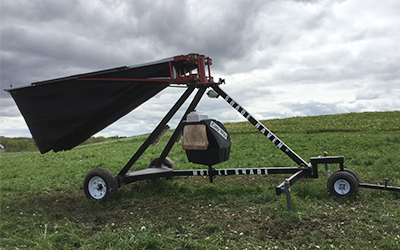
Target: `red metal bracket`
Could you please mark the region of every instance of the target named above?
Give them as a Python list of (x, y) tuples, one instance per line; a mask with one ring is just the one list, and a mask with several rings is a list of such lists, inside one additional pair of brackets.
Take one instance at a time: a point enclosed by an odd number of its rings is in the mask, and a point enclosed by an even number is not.
[[(183, 63), (190, 70), (182, 72), (177, 72), (174, 63), (170, 62), (170, 76), (172, 80), (172, 83), (178, 84), (182, 83), (191, 85), (192, 84), (206, 84), (213, 83), (213, 78), (211, 75), (211, 71), (210, 67), (212, 64), (212, 59), (203, 55), (193, 53), (186, 55), (174, 56), (174, 62)], [(183, 70), (185, 70), (184, 66)], [(182, 68), (178, 69), (182, 70)]]

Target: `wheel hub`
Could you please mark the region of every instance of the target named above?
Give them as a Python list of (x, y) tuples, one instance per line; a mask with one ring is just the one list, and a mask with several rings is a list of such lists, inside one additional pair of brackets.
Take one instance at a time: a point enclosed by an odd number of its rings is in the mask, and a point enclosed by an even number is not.
[(350, 186), (349, 182), (343, 179), (340, 179), (335, 182), (334, 187), (335, 191), (339, 194), (345, 195), (350, 192)]
[(95, 199), (102, 199), (106, 194), (106, 192), (107, 190), (105, 181), (101, 178), (97, 176), (91, 179), (88, 184), (88, 190), (91, 196)]

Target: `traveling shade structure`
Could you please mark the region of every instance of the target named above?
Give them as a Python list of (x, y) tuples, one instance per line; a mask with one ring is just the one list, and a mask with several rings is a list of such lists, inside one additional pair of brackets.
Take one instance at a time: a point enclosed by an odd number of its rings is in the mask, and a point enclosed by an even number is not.
[[(177, 176), (208, 176), (211, 183), (215, 176), (238, 175), (292, 174), (276, 188), (276, 195), (286, 194), (288, 209), (292, 212), (290, 188), (299, 178), (318, 178), (318, 165), (324, 164), (327, 172), (327, 164), (339, 164), (339, 169), (329, 176), (327, 184), (328, 191), (337, 197), (355, 195), (360, 187), (400, 191), (399, 187), (393, 187), (360, 183), (354, 171), (344, 168), (344, 156), (311, 157), (309, 163), (299, 156), (281, 140), (224, 91), (219, 86), (226, 82), (221, 79), (216, 83), (211, 75), (212, 59), (200, 54), (194, 53), (167, 58), (158, 61), (131, 66), (127, 66), (33, 83), (27, 86), (7, 89), (15, 101), (26, 122), (40, 152), (70, 150), (127, 114), (168, 87), (178, 86), (186, 89), (169, 111), (117, 175), (104, 168), (96, 168), (89, 172), (84, 179), (84, 193), (89, 198), (106, 201), (113, 197), (121, 185), (145, 179), (170, 178)], [(209, 119), (207, 115), (194, 110), (208, 88), (207, 95), (212, 98), (222, 98), (253, 125), (295, 163), (295, 167), (277, 167), (226, 169), (216, 169), (212, 166), (229, 159), (231, 141), (227, 129), (217, 120)], [(128, 172), (150, 145), (156, 143), (169, 127), (168, 123), (195, 90), (196, 92), (178, 125), (162, 152), (150, 162), (148, 169)], [(189, 162), (204, 165), (209, 168), (192, 170), (177, 170), (174, 163), (167, 156), (173, 146), (182, 136), (182, 147), (185, 151)]]

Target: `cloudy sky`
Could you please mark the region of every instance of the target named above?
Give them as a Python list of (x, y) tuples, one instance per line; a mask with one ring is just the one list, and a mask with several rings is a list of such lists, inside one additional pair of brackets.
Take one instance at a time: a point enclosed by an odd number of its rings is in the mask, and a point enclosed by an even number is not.
[[(1, 89), (29, 84), (33, 82), (127, 65), (149, 62), (181, 54), (200, 53), (213, 58), (212, 73), (215, 79), (224, 78), (227, 82), (222, 87), (226, 92), (258, 119), (265, 119), (355, 112), (400, 110), (400, 0), (297, 1), (291, 0), (159, 0), (73, 0), (65, 1), (43, 0), (14, 0), (1, 2)], [(130, 136), (152, 131), (185, 89), (170, 88), (166, 90), (98, 134), (104, 136)], [(29, 131), (13, 100), (7, 92), (1, 91), (0, 135), (10, 137), (21, 136), (30, 137)], [(223, 121), (244, 121), (242, 117), (223, 100), (204, 98), (197, 109), (206, 112), (210, 117)], [(179, 114), (171, 123), (173, 128), (179, 118)]]

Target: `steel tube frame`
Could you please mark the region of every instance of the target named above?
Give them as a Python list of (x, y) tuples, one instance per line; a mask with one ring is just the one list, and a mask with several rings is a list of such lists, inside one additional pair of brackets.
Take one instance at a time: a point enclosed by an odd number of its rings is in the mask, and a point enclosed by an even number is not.
[[(293, 174), (288, 178), (276, 187), (276, 195), (286, 194), (288, 209), (292, 212), (290, 187), (301, 178), (318, 178), (318, 164), (339, 164), (342, 171), (344, 170), (344, 156), (318, 157), (314, 157), (310, 158), (311, 163), (308, 163), (299, 156), (289, 147), (260, 122), (256, 119), (232, 98), (228, 95), (215, 83), (211, 84), (187, 85), (188, 89), (183, 94), (160, 123), (116, 177), (121, 185), (137, 181), (149, 179), (153, 179), (177, 176), (208, 176), (212, 183), (214, 176), (241, 175), (260, 175), (283, 174)], [(298, 167), (249, 168), (229, 169), (215, 169), (210, 166), (206, 169), (184, 170), (174, 170), (161, 165), (171, 150), (176, 140), (180, 135), (183, 128), (185, 119), (190, 112), (194, 111), (209, 86), (213, 89), (229, 104), (243, 116), (275, 145), (298, 165)], [(129, 173), (127, 172), (159, 134), (171, 118), (189, 97), (196, 87), (198, 91), (181, 119), (177, 127), (162, 152), (155, 165), (155, 168), (145, 169)], [(360, 187), (394, 191), (400, 191), (400, 187), (394, 187), (360, 183)]]
[(209, 177), (235, 175), (263, 175), (286, 174), (293, 174), (289, 177), (291, 185), (300, 178), (309, 174), (310, 168), (286, 167), (257, 168), (250, 168), (228, 169), (205, 169), (183, 170), (173, 170), (167, 167), (162, 166), (158, 168), (153, 168), (145, 169), (129, 173), (123, 177), (125, 183), (129, 183), (142, 180), (172, 177), (179, 176), (207, 176)]
[[(130, 169), (160, 133), (168, 122), (188, 98), (197, 86), (191, 85), (189, 85), (187, 90), (183, 93), (181, 97), (162, 120), (159, 124), (116, 177), (119, 180), (120, 184), (126, 184), (133, 181), (145, 179), (148, 177), (153, 177), (155, 178), (172, 176), (190, 175), (194, 176), (201, 173), (207, 174), (212, 182), (213, 176), (220, 175), (221, 171), (227, 175), (250, 174), (261, 174), (260, 171), (268, 171), (263, 174), (293, 174), (298, 172), (300, 168), (305, 171), (302, 171), (303, 175), (312, 176), (310, 165), (300, 157), (277, 137), (268, 129), (246, 111), (223, 91), (216, 83), (213, 84), (206, 84), (198, 86), (199, 89), (174, 132), (167, 144), (163, 150), (155, 165), (156, 168), (160, 168), (161, 172), (154, 171), (150, 174), (146, 173), (147, 177), (143, 176), (144, 178), (138, 177), (137, 175), (127, 174)], [(296, 167), (280, 168), (225, 169), (217, 170), (209, 166), (209, 170), (198, 170), (172, 171), (164, 172), (160, 167), (172, 148), (175, 141), (180, 134), (184, 124), (183, 122), (186, 118), (187, 114), (194, 110), (203, 96), (207, 88), (212, 88), (221, 96), (234, 108), (244, 116), (252, 124), (273, 143), (290, 157), (294, 161), (300, 166)]]
[[(123, 184), (127, 184), (135, 180), (135, 178), (130, 177), (127, 173), (135, 163), (141, 156), (150, 145), (162, 131), (165, 126), (168, 122), (179, 109), (183, 104), (189, 97), (196, 87), (195, 85), (191, 85), (182, 95), (181, 97), (175, 104), (155, 129), (149, 136), (124, 167), (116, 177), (120, 185)], [(202, 85), (198, 87), (198, 91), (187, 109), (180, 122), (164, 149), (157, 161), (154, 167), (161, 167), (162, 163), (172, 148), (175, 141), (179, 135), (183, 127), (183, 122), (188, 114), (195, 109), (205, 92), (208, 87), (207, 85)], [(161, 173), (154, 172), (157, 176), (161, 174), (161, 177), (168, 177), (163, 175)], [(159, 177), (153, 177), (156, 178), (161, 178)]]
[[(300, 177), (313, 177), (313, 172), (317, 172), (317, 169), (313, 168), (284, 143), (267, 128), (251, 115), (246, 110), (230, 97), (215, 83), (214, 84), (192, 85), (188, 85), (188, 88), (160, 123), (116, 177), (121, 185), (140, 180), (177, 176), (209, 176), (211, 183), (215, 175), (249, 175), (272, 174), (294, 174), (289, 179), (290, 185), (294, 184)], [(232, 169), (215, 169), (210, 166), (206, 169), (196, 170), (174, 170), (163, 167), (162, 164), (172, 148), (176, 140), (181, 133), (187, 114), (194, 110), (209, 87), (213, 88), (217, 93), (221, 96), (236, 110), (240, 113), (253, 125), (272, 142), (295, 162), (300, 166), (296, 167), (262, 168)], [(128, 173), (129, 170), (154, 140), (172, 117), (188, 98), (197, 86), (199, 90), (184, 114), (181, 120), (167, 144), (163, 150), (155, 165), (155, 168), (136, 171), (132, 173)], [(281, 190), (282, 184), (276, 188), (278, 196), (281, 192), (277, 189)]]
[(167, 123), (168, 123), (173, 116), (179, 109), (188, 98), (195, 88), (195, 86), (189, 86), (187, 90), (184, 92), (180, 98), (171, 109), (154, 130), (149, 136), (139, 149), (136, 152), (124, 167), (119, 173), (117, 176), (117, 179), (122, 176), (126, 175), (126, 174), (134, 164), (140, 157), (150, 145), (162, 131)]

